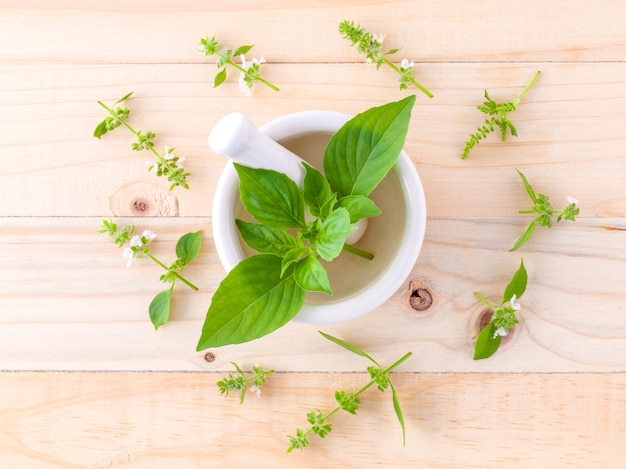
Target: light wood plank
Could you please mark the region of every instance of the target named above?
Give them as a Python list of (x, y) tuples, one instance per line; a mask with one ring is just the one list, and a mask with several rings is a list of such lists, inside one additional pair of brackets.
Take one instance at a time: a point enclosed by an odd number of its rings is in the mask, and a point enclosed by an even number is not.
[(624, 4), (619, 0), (605, 0), (598, 2), (541, 1), (535, 0), (513, 5), (495, 0), (472, 1), (452, 0), (433, 2), (397, 1), (391, 6), (383, 0), (286, 2), (278, 0), (260, 2), (240, 1), (201, 3), (190, 0), (172, 0), (155, 2), (114, 0), (102, 3), (76, 1), (4, 0), (0, 3), (0, 43), (7, 45), (0, 50), (0, 59), (16, 62), (149, 63), (203, 63), (206, 59), (198, 51), (199, 37), (216, 34), (224, 44), (233, 49), (243, 43), (256, 44), (254, 52), (265, 56), (270, 62), (357, 62), (362, 59), (337, 32), (337, 26), (342, 19), (356, 20), (373, 33), (388, 35), (384, 44), (390, 48), (402, 47), (402, 54), (419, 62), (498, 61), (623, 61), (626, 50), (626, 35), (622, 22)]
[[(205, 142), (211, 128), (227, 113), (242, 109), (259, 126), (290, 112), (313, 109), (327, 109), (354, 114), (372, 106), (404, 97), (395, 87), (395, 77), (366, 65), (274, 65), (267, 70), (285, 86), (279, 93), (256, 87), (254, 99), (243, 97), (232, 81), (214, 90), (208, 82), (213, 71), (202, 65), (16, 65), (4, 67), (0, 92), (0, 150), (5, 157), (0, 158), (0, 216), (136, 216), (147, 215), (210, 216), (214, 189), (225, 160), (212, 153)], [(623, 114), (626, 85), (625, 64), (497, 64), (428, 64), (420, 69), (428, 82), (436, 83), (434, 100), (418, 97), (406, 146), (424, 182), (430, 217), (511, 217), (530, 203), (513, 168), (522, 169), (539, 192), (547, 193), (559, 208), (568, 194), (580, 199), (583, 217), (622, 217), (626, 215), (626, 165)], [(168, 195), (168, 184), (147, 173), (145, 163), (150, 155), (130, 151), (131, 135), (122, 128), (98, 141), (91, 132), (104, 115), (96, 100), (113, 101), (130, 90), (137, 92), (130, 105), (133, 126), (158, 133), (157, 146), (175, 146), (193, 175), (191, 192), (178, 189)], [(484, 87), (500, 102), (514, 98), (540, 67), (543, 75), (512, 117), (518, 128), (519, 137), (503, 143), (495, 135), (477, 146), (465, 162), (459, 158), (464, 142), (483, 120), (475, 105), (481, 102)], [(133, 207), (147, 201), (148, 209), (142, 212)], [(317, 86), (320, 75), (325, 77), (326, 86)], [(40, 81), (47, 83), (48, 90), (40, 89)]]
[(399, 374), (392, 375), (406, 419), (407, 445), (403, 448), (400, 428), (393, 412), (390, 395), (371, 390), (362, 395), (362, 405), (356, 417), (338, 414), (332, 420), (336, 427), (324, 441), (314, 436), (305, 451), (286, 454), (287, 435), (306, 425), (306, 413), (317, 406), (325, 412), (334, 407), (333, 389), (356, 390), (367, 381), (367, 374), (306, 374), (280, 373), (270, 376), (259, 400), (249, 394), (242, 406), (236, 396), (220, 397), (215, 386), (221, 374), (31, 373), (4, 373), (0, 375), (0, 436), (0, 462), (3, 467), (69, 468), (98, 467), (168, 468), (174, 465), (189, 468), (252, 466), (262, 468), (289, 467), (314, 468), (338, 465), (348, 468), (384, 467), (475, 468), (496, 467), (543, 468), (584, 467), (621, 468), (626, 454), (626, 429), (622, 418), (626, 409), (626, 374), (491, 375)]
[[(523, 219), (432, 219), (428, 221), (426, 240), (417, 263), (407, 282), (379, 309), (355, 321), (335, 326), (313, 326), (293, 322), (271, 335), (254, 342), (211, 350), (217, 358), (209, 364), (195, 348), (211, 297), (224, 273), (213, 247), (210, 219), (150, 218), (136, 221), (138, 229), (151, 228), (158, 232), (152, 251), (166, 262), (172, 260), (176, 239), (185, 232), (204, 230), (204, 246), (198, 258), (186, 270), (187, 276), (201, 288), (196, 294), (180, 285), (176, 288), (172, 321), (155, 333), (148, 319), (147, 308), (154, 295), (165, 288), (157, 281), (161, 270), (146, 259), (127, 269), (119, 251), (104, 236), (96, 232), (100, 219), (82, 218), (42, 219), (0, 219), (0, 280), (3, 302), (0, 333), (1, 368), (7, 370), (187, 370), (222, 369), (232, 360), (258, 360), (285, 371), (353, 371), (360, 366), (333, 344), (328, 343), (315, 332), (320, 329), (358, 344), (388, 360), (412, 350), (416, 356), (406, 366), (411, 371), (499, 372), (516, 371), (626, 371), (625, 287), (621, 279), (626, 278), (626, 228), (623, 219), (612, 219), (601, 227), (594, 220), (582, 219), (575, 224), (557, 225), (551, 230), (539, 230), (521, 252), (506, 253), (524, 228)], [(521, 323), (494, 358), (476, 363), (470, 357), (482, 307), (473, 295), (476, 290), (497, 302), (522, 256), (529, 272), (529, 287), (522, 300)], [(410, 295), (417, 286), (429, 290), (434, 304), (422, 313), (410, 307)], [(119, 223), (130, 223), (134, 219), (121, 219)]]

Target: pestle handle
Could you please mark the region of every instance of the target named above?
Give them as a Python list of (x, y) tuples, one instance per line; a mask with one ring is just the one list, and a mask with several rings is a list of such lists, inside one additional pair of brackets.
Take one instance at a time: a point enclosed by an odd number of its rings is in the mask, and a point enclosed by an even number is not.
[(271, 169), (285, 174), (302, 188), (305, 174), (305, 167), (301, 164), (304, 160), (273, 140), (256, 128), (245, 114), (240, 112), (234, 112), (221, 119), (211, 132), (208, 140), (210, 148), (216, 153), (227, 157), (231, 160), (245, 166), (256, 168)]

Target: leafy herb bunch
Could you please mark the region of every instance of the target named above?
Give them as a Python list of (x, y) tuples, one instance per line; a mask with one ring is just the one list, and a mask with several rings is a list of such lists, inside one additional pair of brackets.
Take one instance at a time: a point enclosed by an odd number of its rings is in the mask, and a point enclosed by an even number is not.
[[(399, 101), (372, 108), (352, 118), (333, 135), (325, 149), (324, 160), (324, 174), (305, 163), (306, 171), (302, 190), (288, 176), (275, 171), (235, 165), (240, 181), (240, 198), (245, 209), (258, 223), (236, 221), (243, 240), (258, 253), (243, 260), (228, 273), (213, 296), (196, 350), (250, 341), (270, 333), (284, 325), (298, 313), (303, 305), (307, 291), (332, 294), (327, 272), (321, 261), (332, 261), (344, 250), (368, 259), (374, 256), (344, 243), (358, 220), (379, 215), (381, 211), (369, 196), (394, 165), (404, 145), (415, 97), (414, 95)], [(314, 218), (310, 220), (305, 215), (305, 206)]]

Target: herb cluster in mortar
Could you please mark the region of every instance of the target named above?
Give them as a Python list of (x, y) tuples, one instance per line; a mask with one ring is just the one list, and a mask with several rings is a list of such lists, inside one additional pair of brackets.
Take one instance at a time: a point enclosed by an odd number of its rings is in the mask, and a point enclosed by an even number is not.
[[(354, 224), (361, 219), (374, 217), (382, 213), (369, 195), (393, 167), (404, 145), (415, 97), (411, 95), (405, 99), (369, 109), (346, 122), (331, 138), (324, 152), (324, 174), (305, 163), (306, 172), (302, 191), (287, 175), (272, 170), (252, 168), (235, 164), (240, 182), (240, 198), (245, 209), (258, 223), (236, 220), (237, 226), (245, 243), (258, 253), (243, 260), (228, 273), (213, 296), (196, 350), (250, 341), (268, 334), (283, 326), (299, 312), (303, 305), (307, 291), (333, 294), (327, 272), (321, 261), (333, 261), (343, 250), (362, 257), (365, 263), (374, 256), (345, 243), (347, 236), (356, 229)], [(307, 209), (314, 219), (308, 220)]]

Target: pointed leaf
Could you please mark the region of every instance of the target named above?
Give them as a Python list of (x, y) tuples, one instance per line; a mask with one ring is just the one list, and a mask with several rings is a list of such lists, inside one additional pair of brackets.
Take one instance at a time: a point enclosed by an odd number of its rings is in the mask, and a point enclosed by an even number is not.
[(376, 365), (380, 366), (377, 361), (373, 359), (370, 355), (358, 347), (348, 342), (338, 338), (332, 336), (321, 331), (317, 331), (328, 340), (350, 351), (355, 354), (368, 359)]
[(346, 239), (349, 234), (357, 229), (350, 222), (350, 217), (348, 211), (344, 208), (336, 208), (323, 222), (318, 236), (316, 242), (316, 249), (321, 258), (327, 261), (331, 261), (341, 253)]
[(306, 171), (304, 182), (304, 200), (309, 208), (312, 215), (316, 217), (320, 216), (322, 207), (328, 202), (332, 195), (330, 185), (324, 175), (314, 168), (304, 162), (304, 164)]
[(394, 165), (404, 145), (415, 97), (414, 95), (402, 100), (369, 109), (351, 119), (334, 134), (327, 146), (324, 157), (324, 170), (331, 187), (340, 198), (350, 195), (361, 195), (368, 196)]
[(100, 139), (101, 137), (102, 136), (108, 132), (107, 121), (106, 119), (101, 122), (98, 125), (95, 129), (93, 134), (96, 138)]
[(245, 45), (238, 48), (237, 48), (233, 55), (235, 56), (239, 56), (243, 54), (245, 54), (250, 50), (252, 49), (253, 45)]
[(516, 242), (514, 246), (508, 251), (510, 252), (515, 251), (521, 247), (524, 244), (531, 238), (537, 224), (536, 220), (532, 221), (524, 232)]
[(289, 269), (282, 278), (280, 274), (282, 261), (280, 257), (267, 254), (260, 254), (245, 259), (232, 269), (220, 284), (212, 299), (197, 347), (198, 351), (208, 348), (251, 341), (268, 334), (283, 326), (299, 312), (304, 302), (305, 292), (293, 279), (293, 269)]
[(234, 163), (235, 167), (239, 176), (241, 201), (246, 209), (258, 222), (277, 229), (306, 228), (306, 223), (304, 217), (304, 196), (295, 183), (284, 174), (271, 170), (251, 168)]
[(291, 236), (284, 231), (272, 228), (264, 225), (252, 223), (237, 219), (236, 223), (242, 237), (249, 247), (260, 253), (273, 254), (281, 257), (286, 255), (290, 250), (294, 249), (297, 245), (296, 239)]
[(337, 202), (336, 206), (345, 208), (349, 212), (350, 218), (350, 223), (354, 223), (363, 218), (371, 218), (380, 215), (382, 212), (376, 205), (373, 200), (361, 195), (353, 195), (344, 197)]
[(294, 276), (295, 280), (300, 287), (307, 291), (322, 292), (332, 295), (332, 290), (329, 281), (327, 272), (318, 259), (313, 255), (309, 255), (298, 261), (295, 267)]
[(152, 323), (156, 330), (162, 325), (168, 322), (169, 318), (172, 289), (171, 288), (156, 295), (149, 306), (149, 315)]
[(406, 433), (405, 422), (396, 390), (392, 383), (390, 381), (390, 385), (392, 392), (392, 397), (394, 409), (397, 417), (402, 429), (403, 446), (406, 446)]
[(537, 197), (532, 187), (523, 173), (516, 169), (522, 180), (524, 186), (529, 196), (533, 202), (537, 202)]
[(526, 270), (522, 258), (520, 266), (507, 286), (503, 295), (502, 303), (504, 303), (511, 300), (512, 296), (515, 295), (517, 299), (521, 298), (526, 289), (528, 279)]
[(497, 335), (494, 339), (496, 328), (493, 323), (490, 323), (484, 327), (479, 334), (476, 341), (474, 355), (474, 360), (484, 359), (489, 357), (495, 353), (499, 346), (501, 341), (501, 336)]
[(176, 247), (176, 253), (179, 260), (185, 265), (192, 261), (197, 255), (201, 247), (202, 239), (201, 231), (196, 232), (187, 233), (178, 240)]
[(214, 88), (215, 88), (222, 84), (226, 79), (227, 75), (226, 68), (222, 68), (216, 75), (214, 79)]

